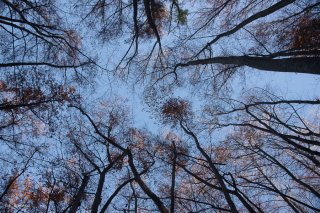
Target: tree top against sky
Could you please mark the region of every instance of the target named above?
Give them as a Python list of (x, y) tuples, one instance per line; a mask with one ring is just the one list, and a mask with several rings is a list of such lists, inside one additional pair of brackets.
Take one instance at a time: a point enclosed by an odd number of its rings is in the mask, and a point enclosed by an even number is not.
[[(216, 212), (319, 212), (320, 148), (320, 96), (316, 89), (307, 94), (307, 88), (319, 88), (320, 66), (320, 0), (73, 0), (0, 0), (0, 166), (0, 211), (7, 212)], [(287, 95), (284, 82), (291, 85)]]

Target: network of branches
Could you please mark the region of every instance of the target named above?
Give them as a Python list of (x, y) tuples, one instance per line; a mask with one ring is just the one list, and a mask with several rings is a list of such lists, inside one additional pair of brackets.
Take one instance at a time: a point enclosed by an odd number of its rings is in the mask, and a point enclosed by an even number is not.
[[(241, 88), (236, 83), (256, 74), (285, 75), (313, 76), (320, 80), (320, 0), (77, 0), (0, 0), (0, 212), (165, 212), (297, 212), (320, 212), (320, 97), (315, 90), (315, 96), (286, 96), (270, 88), (261, 88), (259, 84)], [(124, 91), (130, 96), (118, 95)], [(142, 128), (138, 121), (146, 123)]]

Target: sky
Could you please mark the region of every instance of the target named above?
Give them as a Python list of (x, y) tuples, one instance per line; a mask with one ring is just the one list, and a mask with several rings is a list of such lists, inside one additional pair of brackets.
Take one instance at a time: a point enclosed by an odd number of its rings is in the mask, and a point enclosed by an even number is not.
[[(138, 127), (148, 127), (151, 129), (158, 129), (156, 122), (152, 117), (147, 106), (143, 100), (143, 85), (132, 85), (133, 82), (120, 80), (109, 71), (117, 64), (127, 49), (130, 44), (122, 38), (112, 38), (105, 43), (102, 42), (97, 39), (94, 30), (90, 31), (86, 30), (85, 22), (81, 22), (83, 28), (76, 27), (81, 33), (83, 37), (83, 44), (86, 45), (85, 48), (91, 56), (99, 56), (98, 64), (106, 68), (97, 74), (97, 81), (94, 90), (89, 91), (91, 98), (104, 99), (109, 97), (118, 95), (126, 100), (133, 116), (134, 124)], [(270, 88), (279, 95), (289, 99), (312, 99), (319, 98), (320, 90), (320, 77), (312, 75), (304, 74), (270, 72), (266, 72), (246, 67), (246, 72), (245, 79), (236, 80), (232, 83), (234, 90), (242, 92), (250, 88), (258, 87), (263, 88)], [(189, 88), (181, 87), (174, 92), (174, 95), (183, 98), (188, 98), (194, 102), (200, 103), (197, 99), (201, 101), (201, 97), (197, 97), (197, 93), (192, 93)], [(60, 0), (68, 7), (63, 7), (67, 11), (61, 12), (65, 14), (78, 12), (66, 0)], [(163, 36), (163, 40), (164, 44), (170, 43), (170, 38)], [(70, 19), (70, 17), (66, 17), (66, 21), (70, 24), (78, 20)], [(193, 6), (185, 5), (185, 7), (190, 9), (189, 11), (191, 14)], [(225, 40), (230, 42), (229, 46), (233, 44), (228, 36)], [(145, 42), (150, 44), (155, 40), (151, 38), (152, 42), (145, 40)]]
[[(107, 69), (98, 71), (95, 77), (96, 81), (93, 89), (85, 90), (88, 88), (76, 88), (77, 92), (83, 92), (89, 97), (85, 96), (84, 105), (89, 111), (91, 107), (96, 107), (100, 100), (108, 101), (109, 98), (120, 96), (125, 104), (127, 104), (132, 117), (134, 126), (140, 128), (145, 128), (158, 135), (164, 135), (168, 131), (168, 127), (158, 125), (158, 121), (144, 102), (144, 85), (136, 85), (131, 81), (121, 81), (114, 75), (108, 71), (110, 67), (114, 66), (121, 58), (122, 54), (127, 50), (128, 42), (117, 43), (116, 39), (107, 45), (97, 41), (94, 34), (84, 34), (87, 32), (82, 32), (84, 37), (83, 45), (89, 45), (85, 47), (93, 57), (96, 55), (99, 57), (98, 63)], [(315, 75), (288, 73), (270, 72), (261, 71), (245, 67), (246, 74), (244, 80), (240, 77), (232, 82), (235, 98), (240, 98), (241, 94), (250, 89), (258, 87), (271, 89), (277, 95), (289, 99), (320, 99), (320, 77)], [(204, 102), (201, 95), (189, 88), (185, 87), (180, 87), (174, 91), (173, 96), (180, 97), (190, 100), (193, 104), (195, 109), (200, 109), (200, 105)], [(90, 100), (94, 101), (87, 105), (85, 104)], [(216, 133), (223, 137), (220, 131)], [(74, 20), (68, 20), (72, 24)], [(169, 95), (162, 98), (167, 98), (171, 95)], [(93, 111), (97, 108), (91, 109)]]

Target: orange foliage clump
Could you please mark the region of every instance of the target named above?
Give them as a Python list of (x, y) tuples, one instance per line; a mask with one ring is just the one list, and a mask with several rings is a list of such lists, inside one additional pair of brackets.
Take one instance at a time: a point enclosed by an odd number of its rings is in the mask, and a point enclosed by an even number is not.
[(173, 98), (168, 101), (162, 106), (162, 114), (166, 120), (176, 122), (176, 121), (180, 121), (185, 118), (191, 113), (190, 109), (190, 105), (187, 101), (175, 98)]
[(300, 21), (298, 25), (298, 28), (294, 30), (294, 35), (293, 39), (292, 48), (297, 48), (297, 49), (310, 47), (315, 48), (320, 48), (320, 19), (312, 19), (307, 17), (303, 17)]

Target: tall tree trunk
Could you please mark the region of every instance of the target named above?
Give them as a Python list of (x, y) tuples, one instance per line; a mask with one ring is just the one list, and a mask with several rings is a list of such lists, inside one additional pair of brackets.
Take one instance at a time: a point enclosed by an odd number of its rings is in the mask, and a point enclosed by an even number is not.
[(214, 57), (212, 58), (195, 60), (184, 63), (177, 64), (175, 69), (179, 67), (183, 67), (190, 66), (199, 65), (218, 64), (229, 65), (229, 64), (241, 66), (246, 66), (257, 69), (267, 71), (283, 72), (290, 73), (298, 73), (313, 74), (320, 75), (320, 57), (310, 57), (292, 58), (274, 59), (266, 57), (261, 57), (239, 56), (227, 56), (225, 57)]
[(101, 200), (101, 196), (105, 180), (106, 172), (104, 172), (100, 174), (98, 185), (95, 195), (93, 205), (92, 203), (91, 213), (97, 213), (102, 199)]
[(89, 181), (90, 177), (88, 175), (84, 175), (84, 177), (82, 181), (81, 185), (76, 195), (72, 205), (70, 209), (69, 213), (76, 213), (78, 208), (81, 204), (81, 200), (84, 198), (85, 194), (85, 189)]

